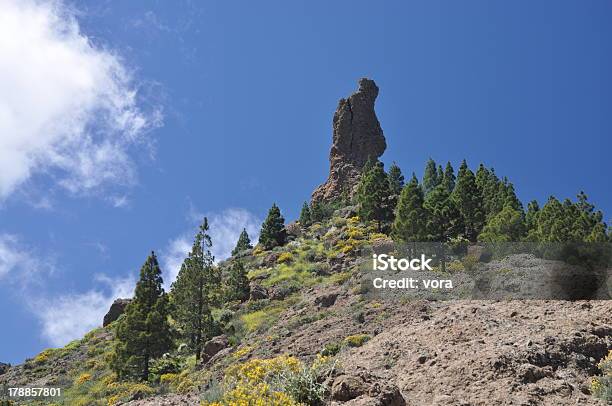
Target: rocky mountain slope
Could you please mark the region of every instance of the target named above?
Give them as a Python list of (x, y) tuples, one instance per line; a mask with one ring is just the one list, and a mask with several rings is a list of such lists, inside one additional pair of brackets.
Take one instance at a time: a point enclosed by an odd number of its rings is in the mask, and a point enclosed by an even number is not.
[[(372, 252), (393, 248), (393, 242), (373, 225), (356, 217), (355, 208), (347, 205), (330, 210), (330, 216), (307, 227), (294, 223), (287, 225), (288, 243), (270, 250), (255, 246), (218, 265), (223, 269), (240, 260), (248, 271), (250, 299), (223, 304), (213, 312), (223, 332), (206, 343), (200, 364), (182, 345), (155, 364), (154, 379), (146, 383), (119, 381), (107, 365), (115, 340), (115, 328), (127, 301), (116, 302), (102, 327), (60, 349), (48, 349), (20, 365), (0, 369), (0, 386), (58, 386), (64, 389), (63, 398), (21, 400), (13, 404), (60, 405), (295, 405), (297, 395), (304, 404), (351, 405), (604, 405), (604, 401), (593, 396), (592, 378), (603, 374), (600, 362), (612, 349), (612, 304), (609, 299), (610, 283), (596, 296), (603, 300), (473, 300), (468, 297), (449, 300), (425, 300), (416, 296), (389, 300), (373, 295), (364, 282)], [(322, 201), (351, 191), (368, 157), (378, 158), (387, 146), (373, 108), (378, 91), (374, 82), (363, 79), (356, 94), (340, 101), (334, 120), (334, 140), (328, 181), (313, 193), (313, 200)], [(500, 258), (453, 259), (444, 270), (438, 267), (433, 272), (443, 278), (469, 277), (480, 266), (497, 276), (496, 282), (550, 263), (532, 256), (511, 254)], [(261, 396), (262, 389), (274, 391), (274, 402)], [(226, 401), (228, 391), (236, 400)], [(289, 375), (303, 380), (287, 379)]]

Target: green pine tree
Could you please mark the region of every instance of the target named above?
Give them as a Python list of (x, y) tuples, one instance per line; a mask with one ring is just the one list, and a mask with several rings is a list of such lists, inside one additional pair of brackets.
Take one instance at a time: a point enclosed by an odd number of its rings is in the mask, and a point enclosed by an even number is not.
[(389, 186), (392, 194), (399, 196), (404, 185), (404, 177), (398, 165), (394, 161), (389, 169), (388, 176)]
[(316, 201), (312, 201), (310, 209), (310, 216), (312, 223), (318, 222), (322, 221), (325, 217), (325, 211), (323, 207), (322, 208), (322, 203)]
[(388, 179), (383, 167), (383, 163), (378, 162), (366, 173), (361, 176), (357, 189), (356, 196), (356, 200), (358, 204), (358, 215), (364, 220), (376, 221), (379, 231), (383, 230), (385, 224), (391, 220), (393, 213), (393, 207), (391, 207), (391, 192)]
[(426, 164), (423, 176), (422, 187), (423, 187), (424, 195), (427, 196), (442, 180), (438, 178), (438, 174), (437, 167), (435, 161), (430, 157)]
[(434, 242), (447, 242), (456, 237), (463, 231), (462, 217), (445, 185), (440, 183), (426, 198), (423, 205), (427, 212), (427, 216), (428, 222), (426, 227), (428, 236), (427, 240)]
[(452, 193), (455, 187), (455, 177), (454, 170), (450, 162), (447, 162), (444, 172), (442, 183), (445, 187), (448, 192), (448, 193)]
[(176, 280), (172, 285), (172, 294), (175, 311), (174, 317), (181, 329), (183, 336), (188, 339), (190, 348), (195, 352), (196, 362), (199, 361), (204, 343), (215, 334), (215, 326), (211, 312), (212, 308), (216, 303), (220, 288), (220, 276), (214, 264), (214, 258), (210, 250), (213, 244), (209, 234), (208, 221), (205, 217), (195, 237), (191, 252), (183, 263)]
[(243, 251), (253, 248), (248, 234), (245, 228), (244, 227), (239, 237), (237, 243), (231, 254), (234, 256)]
[(424, 202), (423, 191), (414, 173), (411, 180), (403, 189), (400, 196), (396, 210), (396, 216), (393, 225), (392, 232), (395, 238), (403, 242), (419, 242), (424, 241), (428, 238), (426, 229), (427, 223), (427, 213), (423, 206)]
[(244, 265), (239, 261), (235, 261), (230, 266), (226, 283), (226, 296), (227, 300), (238, 300), (243, 301), (248, 299), (250, 290), (248, 277)]
[(528, 207), (527, 212), (525, 216), (525, 224), (527, 236), (526, 239), (528, 241), (537, 241), (537, 236), (536, 236), (538, 220), (540, 209), (538, 202), (536, 200), (532, 200), (532, 201), (528, 203)]
[(506, 205), (503, 209), (489, 220), (483, 229), (478, 238), (479, 241), (492, 243), (497, 242), (514, 242), (521, 241), (525, 233), (525, 224), (522, 211), (517, 210), (511, 205)]
[(146, 381), (149, 377), (149, 367), (152, 360), (161, 356), (172, 349), (172, 336), (170, 326), (168, 322), (169, 307), (168, 298), (162, 287), (163, 282), (159, 265), (155, 253), (152, 252), (140, 270), (140, 276), (136, 286), (133, 301), (127, 306), (124, 316), (119, 319), (116, 329), (116, 337), (117, 341), (111, 359), (111, 366), (120, 379), (135, 379)]
[(266, 249), (271, 249), (275, 247), (284, 245), (286, 241), (285, 221), (277, 205), (274, 203), (270, 209), (268, 215), (263, 224), (260, 232), (259, 243)]
[(304, 202), (301, 210), (299, 218), (299, 222), (302, 227), (307, 227), (311, 225), (312, 223), (311, 212), (309, 206), (307, 202)]
[(455, 188), (452, 194), (452, 196), (463, 218), (464, 228), (464, 237), (470, 241), (475, 242), (484, 225), (485, 218), (482, 203), (482, 197), (476, 183), (474, 174), (468, 167), (464, 159), (459, 170)]
[(390, 207), (394, 210), (397, 204), (397, 201), (404, 185), (404, 177), (399, 166), (398, 167), (395, 162), (389, 167), (388, 178), (390, 190)]

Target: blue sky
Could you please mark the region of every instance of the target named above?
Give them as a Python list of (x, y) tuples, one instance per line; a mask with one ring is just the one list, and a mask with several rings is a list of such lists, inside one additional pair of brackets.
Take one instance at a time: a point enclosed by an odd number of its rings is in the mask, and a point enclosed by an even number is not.
[(17, 363), (49, 346), (65, 344), (99, 323), (113, 297), (129, 295), (138, 269), (152, 248), (159, 253), (168, 281), (190, 244), (197, 222), (204, 215), (211, 216), (216, 255), (225, 256), (243, 225), (255, 234), (272, 201), (278, 204), (287, 219), (295, 219), (302, 203), (327, 176), (332, 116), (339, 98), (351, 93), (362, 75), (375, 79), (381, 90), (376, 109), (389, 145), (382, 161), (396, 161), (406, 174), (420, 173), (428, 157), (457, 166), (464, 157), (473, 168), (482, 161), (513, 181), (521, 200), (573, 197), (583, 189), (609, 220), (612, 209), (609, 162), (612, 144), (612, 53), (612, 2), (544, 1), (533, 2), (453, 1), (279, 1), (114, 1), (44, 2), (0, 0), (0, 139), (0, 307), (3, 311), (0, 361)]

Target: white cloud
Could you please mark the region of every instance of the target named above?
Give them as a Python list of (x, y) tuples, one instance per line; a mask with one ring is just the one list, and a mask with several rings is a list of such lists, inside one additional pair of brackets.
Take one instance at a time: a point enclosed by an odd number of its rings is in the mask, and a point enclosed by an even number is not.
[(135, 281), (129, 278), (111, 278), (105, 275), (98, 275), (95, 280), (105, 286), (90, 290), (84, 293), (74, 293), (61, 295), (57, 297), (30, 301), (30, 308), (39, 319), (42, 325), (42, 334), (54, 346), (62, 346), (75, 339), (82, 338), (84, 334), (101, 325), (104, 316), (116, 298), (128, 298), (133, 296)]
[(197, 231), (197, 227), (204, 217), (208, 217), (210, 233), (213, 245), (212, 252), (218, 262), (229, 257), (243, 228), (247, 230), (253, 244), (257, 243), (261, 220), (248, 210), (240, 208), (229, 208), (220, 212), (200, 213), (191, 203), (186, 217), (192, 224), (192, 229), (169, 241), (168, 245), (161, 253), (161, 261), (164, 272), (164, 281), (167, 289), (176, 278), (180, 269), (181, 264), (191, 249), (193, 237)]
[(23, 287), (38, 280), (34, 276), (42, 273), (49, 274), (53, 273), (54, 269), (54, 260), (50, 257), (43, 260), (38, 259), (29, 247), (25, 246), (18, 236), (6, 233), (0, 234), (0, 280), (6, 277), (8, 281), (21, 287)]
[(73, 194), (95, 193), (107, 185), (129, 186), (136, 181), (136, 170), (131, 154), (133, 148), (149, 144), (146, 135), (148, 130), (161, 124), (161, 113), (157, 110), (144, 112), (130, 74), (119, 57), (109, 50), (96, 45), (80, 30), (78, 22), (70, 10), (59, 1), (15, 0), (0, 0), (0, 200), (6, 198), (36, 175), (46, 175)]
[(173, 281), (175, 281), (182, 263), (187, 256), (190, 250), (192, 245), (187, 236), (180, 236), (170, 241), (167, 248), (163, 250), (161, 258), (164, 284), (164, 288), (168, 291)]
[(218, 261), (229, 257), (234, 247), (243, 228), (245, 227), (253, 244), (257, 242), (259, 235), (259, 231), (261, 224), (261, 220), (257, 218), (254, 214), (245, 209), (237, 208), (231, 208), (218, 213), (212, 213), (208, 215), (211, 236), (213, 243), (212, 251)]
[[(98, 286), (83, 293), (68, 293), (53, 297), (46, 294), (44, 284), (55, 270), (55, 261), (53, 257), (25, 245), (18, 236), (4, 233), (0, 235), (0, 281), (4, 284), (17, 286), (26, 306), (40, 321), (42, 328), (42, 334), (53, 346), (61, 346), (76, 338), (80, 338), (87, 332), (101, 324), (105, 314), (114, 300), (119, 297), (132, 297), (135, 281), (130, 278), (112, 278), (105, 275), (98, 275), (94, 278)], [(105, 246), (97, 244), (98, 249), (104, 250)]]

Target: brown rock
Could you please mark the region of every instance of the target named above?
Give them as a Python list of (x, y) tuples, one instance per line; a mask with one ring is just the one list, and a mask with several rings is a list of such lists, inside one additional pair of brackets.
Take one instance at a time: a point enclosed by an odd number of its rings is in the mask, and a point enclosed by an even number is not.
[(291, 237), (300, 237), (302, 234), (302, 229), (299, 223), (294, 221), (288, 224), (287, 224), (285, 228), (288, 236)]
[(318, 296), (315, 300), (315, 304), (325, 308), (334, 305), (335, 302), (339, 294), (337, 293), (327, 293), (329, 294), (325, 294)]
[(328, 180), (314, 191), (312, 197), (312, 201), (328, 201), (339, 197), (345, 192), (352, 196), (363, 167), (369, 158), (376, 159), (382, 155), (386, 148), (386, 143), (382, 129), (375, 113), (374, 106), (379, 90), (374, 81), (363, 77), (359, 82), (359, 89), (347, 99), (340, 99), (338, 106), (333, 119), (333, 142), (330, 153), (330, 171)]
[(269, 297), (268, 292), (266, 288), (262, 286), (257, 284), (251, 283), (250, 286), (250, 300), (254, 300), (252, 301), (266, 299)]
[(361, 378), (354, 376), (346, 375), (342, 375), (336, 378), (332, 386), (331, 393), (332, 400), (346, 401), (354, 399), (367, 392), (367, 386)]
[(214, 337), (205, 343), (203, 349), (203, 353), (210, 357), (214, 356), (216, 354), (223, 349), (229, 346), (228, 336), (224, 335)]
[(104, 327), (116, 320), (124, 313), (126, 307), (131, 301), (131, 299), (116, 299), (112, 304), (109, 310), (103, 319), (103, 325)]

